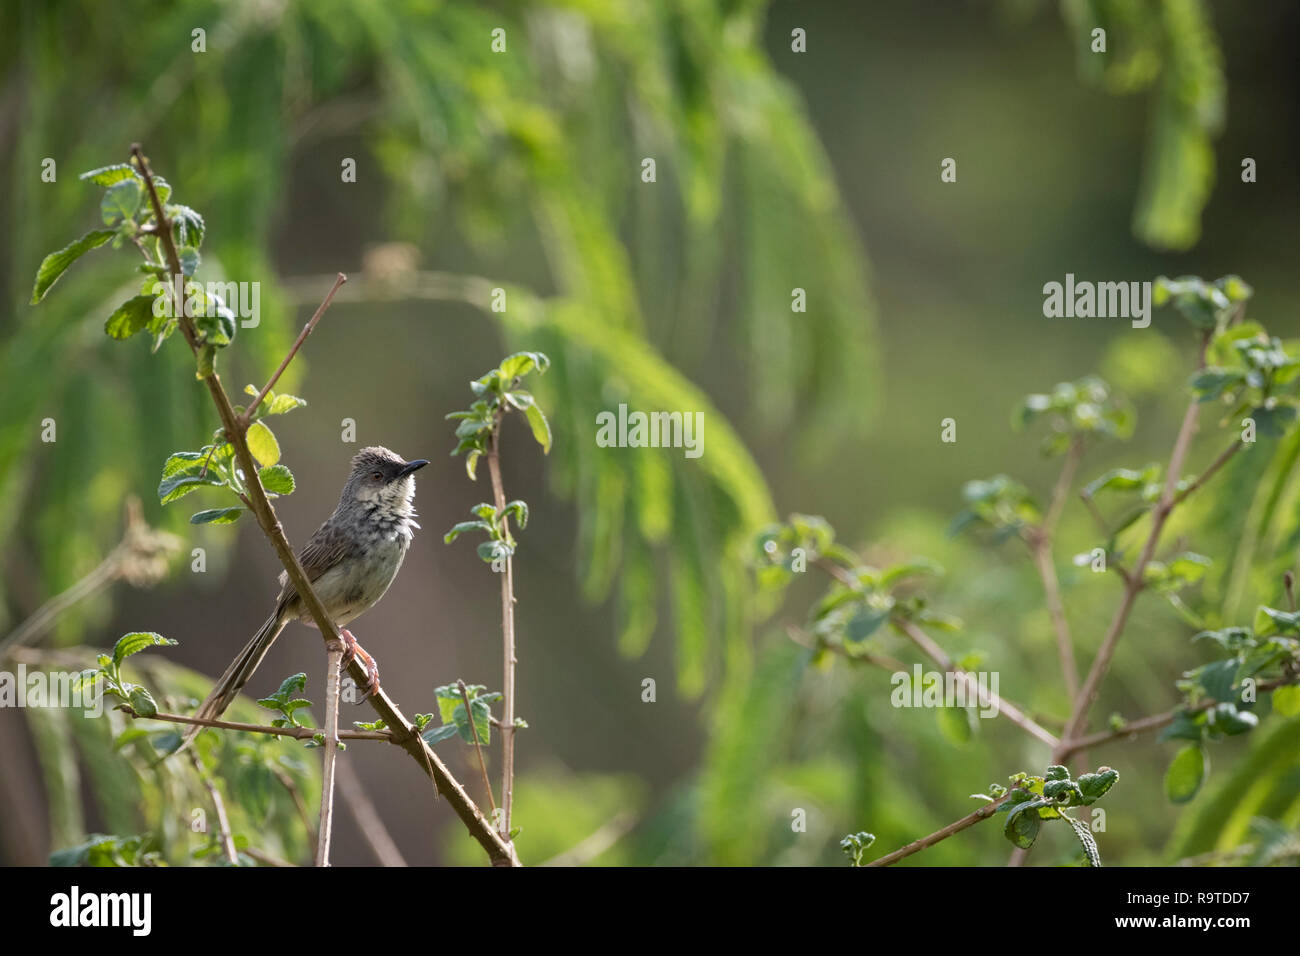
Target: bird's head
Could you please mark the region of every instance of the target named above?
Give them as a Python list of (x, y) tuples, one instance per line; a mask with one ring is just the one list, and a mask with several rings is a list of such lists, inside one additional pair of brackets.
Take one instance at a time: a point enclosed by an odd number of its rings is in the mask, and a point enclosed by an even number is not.
[(377, 506), (386, 513), (410, 514), (415, 488), (413, 473), (429, 463), (423, 459), (405, 461), (398, 455), (385, 447), (373, 446), (360, 450), (352, 459), (352, 471), (344, 490), (341, 503), (345, 505), (352, 502), (368, 506)]

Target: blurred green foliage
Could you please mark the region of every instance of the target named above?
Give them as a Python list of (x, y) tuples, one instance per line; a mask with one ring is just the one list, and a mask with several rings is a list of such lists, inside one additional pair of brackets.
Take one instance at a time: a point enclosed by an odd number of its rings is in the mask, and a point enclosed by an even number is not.
[[(203, 277), (262, 282), (262, 323), (226, 373), (261, 382), (287, 348), (295, 318), (278, 280), (300, 262), (285, 199), (295, 170), (332, 183), (339, 155), (377, 164), (382, 181), (355, 194), (356, 240), (403, 239), (456, 271), (453, 298), (473, 303), (514, 347), (544, 349), (554, 362), (539, 390), (558, 440), (549, 472), (554, 488), (577, 503), (578, 577), (589, 601), (617, 600), (620, 650), (643, 656), (665, 610), (679, 690), (703, 701), (700, 769), (657, 806), (623, 776), (543, 771), (519, 779), (520, 849), (532, 863), (564, 852), (630, 810), (641, 824), (595, 862), (842, 863), (841, 836), (867, 821), (887, 849), (954, 817), (951, 779), (988, 780), (1006, 765), (1036, 765), (1012, 729), (971, 734), (922, 712), (898, 714), (864, 671), (828, 667), (828, 659), (756, 626), (776, 599), (749, 575), (753, 536), (776, 516), (772, 492), (745, 443), (780, 442), (806, 472), (834, 459), (878, 414), (882, 370), (866, 258), (802, 99), (764, 53), (765, 3), (566, 2), (482, 4), (412, 0), (383, 4), (187, 0), (163, 9), (134, 0), (120, 5), (19, 3), (5, 8), (0, 48), (29, 121), (17, 125), (5, 169), (16, 187), (0, 219), (14, 241), (0, 280), (0, 534), (7, 562), (31, 562), (25, 592), (52, 595), (81, 578), (117, 538), (121, 498), (153, 484), (166, 456), (211, 434), (206, 398), (177, 364), (151, 360), (139, 339), (119, 349), (100, 330), (128, 289), (114, 287), (108, 248), (88, 255), (37, 314), (25, 305), (40, 256), (89, 228), (91, 192), (72, 173), (122, 158), (133, 139), (209, 219)], [(1132, 228), (1145, 243), (1177, 250), (1194, 245), (1213, 181), (1212, 141), (1224, 123), (1225, 83), (1217, 39), (1198, 0), (1066, 0), (1063, 18), (1084, 79), (1113, 94), (1153, 89), (1148, 141)], [(877, 520), (868, 559), (885, 568), (926, 553), (949, 570), (933, 599), (968, 622), (950, 647), (955, 658), (992, 660), (1032, 712), (1059, 716), (1059, 688), (1031, 662), (1053, 639), (1032, 572), (972, 540), (947, 538), (948, 519), (902, 505)], [(1223, 471), (1223, 494), (1191, 501), (1174, 534), (1195, 527), (1207, 553), (1225, 556), (1201, 582), (1197, 611), (1214, 626), (1271, 600), (1300, 543), (1299, 435), (1269, 438)], [(33, 711), (57, 846), (76, 846), (85, 832), (77, 765), (91, 765), (105, 827), (124, 837), (157, 824), (171, 783), (134, 765), (125, 783), (111, 775), (104, 727)], [(1191, 803), (1170, 854), (1233, 848), (1258, 814), (1296, 826), (1295, 752), (1277, 726), (1262, 729), (1240, 769), (1210, 784), (1216, 811)], [(591, 445), (595, 412), (618, 405), (705, 412), (710, 452), (698, 463)], [(1169, 376), (1180, 349), (1154, 329), (1111, 350), (1100, 370), (1135, 401), (1157, 406), (1184, 381)], [(1119, 699), (1136, 713), (1167, 707), (1168, 675), (1188, 668), (1186, 644), (1149, 639), (1141, 656), (1121, 654)], [(279, 820), (269, 852), (301, 858), (286, 803), (261, 774), (229, 777), (240, 789), (237, 831)], [(1076, 632), (1085, 643), (1101, 632), (1111, 593), (1086, 570), (1064, 571)], [(1158, 859), (1150, 812), (1114, 820), (1120, 862)], [(936, 846), (923, 863), (1000, 862), (1006, 850), (997, 833)], [(59, 641), (79, 643), (107, 610), (100, 596), (60, 620)], [(76, 470), (39, 455), (39, 421), (56, 419), (60, 445), (94, 466)], [(1140, 610), (1134, 625), (1166, 638), (1187, 628), (1164, 608)], [(1062, 536), (1080, 548), (1097, 543), (1086, 516), (1066, 515)], [(45, 156), (59, 157), (58, 186), (30, 186)], [(1113, 55), (1102, 60), (1087, 48), (1093, 24), (1106, 27)], [(6, 575), (0, 618), (25, 610)], [(448, 858), (477, 863), (477, 850), (456, 834)], [(165, 859), (184, 859), (175, 832), (158, 842)], [(63, 123), (61, 104), (88, 100), (94, 107)], [(509, 55), (492, 53), (491, 30), (505, 28)], [(808, 832), (791, 832), (791, 809), (808, 810)], [(657, 182), (639, 180), (642, 158), (657, 159)], [(194, 27), (206, 29), (207, 53), (190, 49)], [(791, 310), (794, 289), (807, 290), (808, 312)], [(506, 311), (493, 311), (489, 291), (503, 287)], [(1126, 433), (1122, 411), (1097, 420)], [(283, 387), (303, 385), (296, 362)], [(163, 687), (189, 678), (158, 672)]]

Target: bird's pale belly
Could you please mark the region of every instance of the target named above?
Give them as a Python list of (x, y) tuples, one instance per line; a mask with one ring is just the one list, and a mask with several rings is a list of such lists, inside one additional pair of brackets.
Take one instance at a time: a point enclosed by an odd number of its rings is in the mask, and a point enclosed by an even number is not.
[[(368, 546), (366, 558), (355, 557), (346, 559), (328, 570), (312, 584), (338, 626), (343, 627), (366, 611), (383, 597), (397, 574), (409, 545), (408, 537), (400, 535), (393, 538), (383, 538)], [(304, 611), (299, 619), (306, 623), (312, 623), (308, 612)]]

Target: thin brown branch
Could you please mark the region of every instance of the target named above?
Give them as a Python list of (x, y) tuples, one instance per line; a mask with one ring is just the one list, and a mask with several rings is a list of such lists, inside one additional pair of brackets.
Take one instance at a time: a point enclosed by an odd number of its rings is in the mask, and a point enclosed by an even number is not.
[[(204, 380), (247, 483), (250, 509), (286, 571), (287, 576), (325, 640), (338, 639), (338, 630), (307, 577), (261, 485), (244, 432), (215, 370), (210, 370)], [(393, 732), (395, 742), (402, 746), (430, 776), (438, 793), (446, 798), (471, 834), (485, 850), (494, 865), (520, 865), (515, 848), (498, 834), (418, 731), (381, 688), (367, 698), (371, 707)], [(136, 165), (145, 181), (169, 267), (174, 278), (181, 278), (183, 274), (167, 217), (158, 197), (148, 165), (137, 143), (131, 148)], [(193, 351), (199, 351), (196, 331), (184, 307), (183, 302), (178, 312), (179, 327)], [(349, 665), (349, 673), (360, 687), (368, 682), (369, 677), (362, 662), (355, 658)]]
[(935, 641), (913, 622), (904, 618), (893, 618), (892, 622), (896, 628), (908, 637), (943, 670), (961, 676), (981, 706), (994, 707), (999, 715), (1005, 717), (1027, 733), (1054, 749), (1059, 746), (1059, 739), (1031, 719), (1024, 712), (989, 689), (981, 687), (974, 676), (956, 665)]
[[(501, 576), (502, 630), (503, 638), (503, 713), (500, 730), (502, 737), (502, 809), (499, 832), (503, 840), (510, 841), (513, 794), (515, 740), (515, 671), (516, 667), (513, 577), (512, 555), (506, 555), (505, 568)], [(500, 423), (499, 418), (488, 440), (487, 455), (495, 508), (503, 523), (509, 520), (504, 513), (506, 502), (499, 459)]]
[[(301, 739), (312, 739), (323, 732), (317, 728), (303, 727), (278, 727), (204, 718), (161, 712), (150, 715), (141, 715), (126, 703), (118, 708), (129, 716), (138, 719), (157, 720), (165, 722), (200, 726)], [(378, 740), (396, 743), (393, 735), (386, 731), (343, 731), (338, 734), (341, 739)]]
[(305, 831), (308, 835), (310, 843), (314, 844), (317, 840), (317, 836), (315, 823), (312, 819), (301, 791), (291, 776), (283, 767), (274, 764), (270, 766), (271, 771), (289, 795)]
[[(1213, 708), (1219, 701), (1212, 699), (1207, 699), (1189, 707), (1178, 707), (1166, 712), (1127, 722), (1120, 728), (1099, 732), (1074, 740), (1063, 740), (1057, 754), (1062, 761), (1079, 752), (1122, 739), (1129, 739), (1139, 734), (1160, 729), (1170, 724), (1181, 714), (1194, 714)], [(1270, 692), (1280, 687), (1297, 683), (1297, 679), (1293, 677), (1285, 677), (1259, 683), (1255, 689), (1261, 693)]]
[(241, 423), (246, 427), (251, 422), (256, 409), (275, 385), (329, 306), (338, 290), (347, 280), (346, 274), (338, 273), (333, 285), (309, 321), (304, 327), (279, 366), (240, 417)]
[(483, 781), (494, 816), (497, 810), (483, 754), (482, 746), (473, 717), (473, 712), (466, 684), (463, 679), (457, 678), (457, 684), (465, 707), (466, 717), (470, 727)]
[[(1200, 405), (1194, 398), (1188, 405), (1171, 453), (1162, 496), (1152, 512), (1152, 526), (1137, 562), (1127, 577), (1121, 600), (1076, 700), (1063, 737), (1071, 740), (1079, 737), (1086, 725), (1089, 712), (1098, 694), (1101, 682), (1107, 672), (1135, 601), (1143, 586), (1144, 571), (1153, 555), (1166, 522), (1174, 506), (1178, 478), (1197, 426)], [(1060, 754), (1053, 757), (1054, 763), (1061, 763)]]
[(320, 811), (315, 862), (316, 867), (328, 867), (332, 835), (335, 777), (335, 771), (339, 746), (338, 712), (341, 693), (341, 671), (345, 645), (339, 638), (327, 642), (326, 714), (325, 718)]
[(202, 784), (207, 791), (212, 802), (218, 826), (217, 839), (228, 862), (236, 867), (239, 862), (237, 851), (235, 847), (228, 817), (223, 800), (215, 784), (206, 771), (194, 750), (188, 750), (189, 758)]
[(295, 868), (297, 865), (253, 847), (246, 847), (243, 852), (252, 859), (266, 866), (281, 868)]
[(988, 818), (996, 813), (999, 806), (1012, 796), (1013, 790), (995, 800), (986, 803), (970, 814), (894, 852), (865, 864), (869, 867), (881, 867), (888, 866), (904, 858), (938, 843), (971, 826)]
[(1194, 492), (1201, 487), (1243, 447), (1243, 441), (1233, 441), (1203, 472), (1186, 487), (1174, 497), (1173, 502), (1175, 506), (1181, 503)]

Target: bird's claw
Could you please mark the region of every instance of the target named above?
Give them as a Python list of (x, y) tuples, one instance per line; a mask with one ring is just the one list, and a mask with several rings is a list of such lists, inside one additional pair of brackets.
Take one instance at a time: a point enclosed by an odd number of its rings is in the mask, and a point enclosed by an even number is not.
[(340, 636), (344, 639), (345, 649), (341, 664), (341, 669), (346, 669), (354, 660), (359, 660), (366, 671), (367, 677), (365, 685), (357, 685), (362, 692), (358, 702), (363, 701), (371, 696), (379, 690), (379, 672), (374, 658), (365, 651), (351, 632), (346, 629), (340, 629)]

